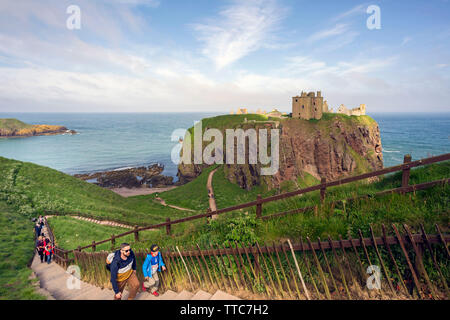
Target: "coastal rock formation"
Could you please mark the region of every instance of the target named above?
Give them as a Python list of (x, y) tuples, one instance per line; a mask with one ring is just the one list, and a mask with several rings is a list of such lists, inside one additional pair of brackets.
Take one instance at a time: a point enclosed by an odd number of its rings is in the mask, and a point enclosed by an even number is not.
[(161, 174), (164, 170), (164, 166), (159, 164), (154, 164), (147, 167), (129, 168), (102, 172), (98, 172), (90, 174), (77, 174), (73, 176), (83, 180), (97, 180), (94, 183), (102, 187), (109, 188), (119, 188), (123, 187), (128, 188), (151, 187), (163, 187), (173, 185), (173, 177), (165, 176)]
[[(326, 119), (317, 120), (287, 119), (281, 120), (279, 125), (280, 135), (279, 169), (277, 173), (271, 176), (260, 176), (261, 164), (223, 165), (224, 172), (229, 181), (238, 184), (241, 188), (249, 189), (264, 182), (270, 188), (279, 188), (284, 181), (300, 182), (304, 177), (309, 175), (318, 180), (325, 178), (329, 181), (383, 168), (383, 157), (381, 149), (381, 140), (378, 124), (369, 116), (352, 117), (336, 114), (326, 114)], [(178, 177), (181, 183), (185, 183), (197, 177), (207, 165), (182, 164), (178, 166)], [(252, 124), (255, 129), (275, 127), (270, 123), (265, 125), (247, 122), (241, 126), (246, 131)]]
[(51, 125), (30, 125), (16, 119), (0, 119), (0, 137), (25, 137), (43, 135), (69, 134), (76, 134), (76, 130), (68, 130), (65, 126)]

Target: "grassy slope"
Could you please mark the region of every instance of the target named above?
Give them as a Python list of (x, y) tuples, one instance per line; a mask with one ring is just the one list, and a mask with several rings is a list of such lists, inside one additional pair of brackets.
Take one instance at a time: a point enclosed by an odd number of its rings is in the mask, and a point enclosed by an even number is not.
[(32, 214), (40, 213), (44, 210), (66, 213), (79, 213), (88, 214), (101, 219), (120, 221), (130, 224), (152, 224), (163, 221), (167, 217), (174, 218), (184, 216), (188, 213), (160, 205), (143, 196), (128, 198), (124, 198), (111, 191), (83, 181), (49, 168), (33, 164), (8, 159), (0, 157), (0, 199), (6, 200), (18, 208), (19, 213)]
[(14, 209), (7, 205), (4, 201), (0, 201), (0, 296), (0, 300), (35, 299), (46, 299), (33, 291), (32, 281), (28, 279), (32, 271), (26, 266), (33, 254), (34, 250), (33, 224), (29, 218), (25, 216), (17, 214)]
[[(420, 222), (424, 224), (427, 232), (435, 233), (433, 226), (435, 222), (443, 226), (450, 225), (448, 203), (450, 196), (450, 186), (446, 185), (406, 195), (391, 195), (350, 203), (336, 205), (332, 211), (328, 204), (315, 213), (314, 210), (300, 214), (293, 215), (262, 222), (253, 227), (244, 226), (239, 228), (240, 218), (233, 222), (233, 218), (241, 216), (242, 211), (225, 214), (212, 224), (208, 225), (202, 220), (173, 226), (173, 237), (166, 237), (165, 230), (155, 231), (150, 235), (144, 237), (142, 243), (132, 244), (136, 247), (148, 247), (151, 242), (156, 242), (162, 245), (191, 245), (197, 243), (205, 245), (211, 241), (223, 242), (232, 237), (246, 237), (248, 232), (255, 233), (256, 237), (264, 241), (270, 241), (288, 237), (294, 240), (308, 236), (312, 239), (319, 237), (324, 239), (330, 234), (334, 239), (339, 235), (346, 237), (348, 231), (356, 238), (358, 229), (362, 230), (365, 236), (369, 236), (368, 229), (369, 223), (373, 224), (376, 234), (380, 235), (380, 228), (382, 223), (388, 226), (392, 223), (406, 223), (412, 226), (415, 232)], [(359, 194), (370, 194), (399, 186), (401, 182), (401, 173), (386, 177), (381, 181), (369, 184), (357, 183), (331, 188), (327, 193), (327, 201), (346, 198)], [(220, 203), (226, 206), (254, 199), (253, 193), (244, 194), (244, 190), (233, 189), (234, 185), (222, 179), (222, 183), (215, 183), (216, 199), (221, 199)], [(446, 162), (411, 170), (411, 184), (441, 179), (450, 175), (450, 162)], [(278, 201), (263, 207), (263, 213), (268, 214), (317, 204), (320, 195), (316, 192), (288, 200)], [(221, 198), (217, 185), (224, 186), (228, 196)], [(255, 209), (249, 209), (250, 215), (252, 217)], [(103, 229), (105, 226), (95, 226), (94, 228)], [(112, 234), (108, 231), (105, 239)], [(220, 179), (220, 169), (216, 173)], [(229, 229), (233, 226), (235, 232)], [(94, 239), (89, 238), (90, 242)], [(236, 199), (232, 200), (234, 195)]]
[[(211, 166), (203, 171), (196, 179), (177, 188), (164, 192), (158, 194), (158, 196), (165, 200), (167, 204), (175, 205), (181, 207), (204, 212), (209, 206), (208, 197), (208, 193), (206, 187), (209, 173), (217, 167), (215, 166)], [(152, 195), (144, 196), (147, 198), (152, 199), (157, 196), (153, 193)]]
[(27, 124), (19, 120), (11, 118), (7, 118), (9, 119), (0, 119), (0, 129), (9, 130), (18, 130), (30, 128), (33, 126), (28, 124)]

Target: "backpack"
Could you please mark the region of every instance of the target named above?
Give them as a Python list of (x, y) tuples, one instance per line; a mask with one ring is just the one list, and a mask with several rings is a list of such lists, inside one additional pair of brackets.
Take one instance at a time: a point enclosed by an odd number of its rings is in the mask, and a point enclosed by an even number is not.
[(113, 253), (109, 253), (106, 259), (106, 264), (105, 266), (108, 271), (111, 272), (110, 267), (115, 255), (115, 252), (111, 252)]

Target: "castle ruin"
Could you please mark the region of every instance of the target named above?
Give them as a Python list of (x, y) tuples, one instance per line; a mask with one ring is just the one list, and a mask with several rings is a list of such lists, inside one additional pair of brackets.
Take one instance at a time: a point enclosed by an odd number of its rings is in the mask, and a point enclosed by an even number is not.
[(347, 109), (342, 103), (341, 106), (338, 108), (337, 113), (346, 114), (344, 115), (353, 116), (351, 115), (358, 116), (365, 115), (366, 113), (366, 108), (365, 104), (360, 104), (360, 106), (356, 108), (351, 109)]
[[(327, 101), (322, 98), (321, 91), (317, 91), (317, 95), (313, 92), (306, 93), (302, 91), (300, 96), (292, 97), (292, 118), (298, 118), (307, 120), (314, 119), (318, 120), (322, 118), (323, 113), (333, 112), (332, 108), (329, 108)], [(366, 114), (366, 108), (365, 104), (360, 104), (360, 106), (356, 108), (351, 109), (347, 109), (342, 103), (336, 112), (337, 113), (344, 114), (350, 116), (361, 116)]]
[(317, 91), (317, 97), (314, 92), (307, 93), (302, 91), (300, 96), (296, 96), (292, 98), (292, 118), (299, 118), (307, 120), (312, 119), (321, 119), (323, 112), (328, 112), (328, 106), (324, 101), (320, 91)]

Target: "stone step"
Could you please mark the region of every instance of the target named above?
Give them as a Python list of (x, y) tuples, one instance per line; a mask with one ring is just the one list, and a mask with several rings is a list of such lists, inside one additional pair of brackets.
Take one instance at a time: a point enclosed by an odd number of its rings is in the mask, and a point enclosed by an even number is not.
[(175, 292), (171, 290), (166, 291), (164, 294), (163, 293), (160, 297), (161, 300), (174, 300), (175, 298), (178, 294)]
[(191, 298), (195, 295), (189, 291), (183, 290), (172, 300), (191, 300)]
[(199, 290), (192, 298), (191, 296), (191, 300), (209, 300), (212, 296), (213, 295), (209, 293), (202, 290)]
[(220, 290), (219, 290), (209, 299), (212, 300), (241, 300), (241, 299), (227, 293)]

